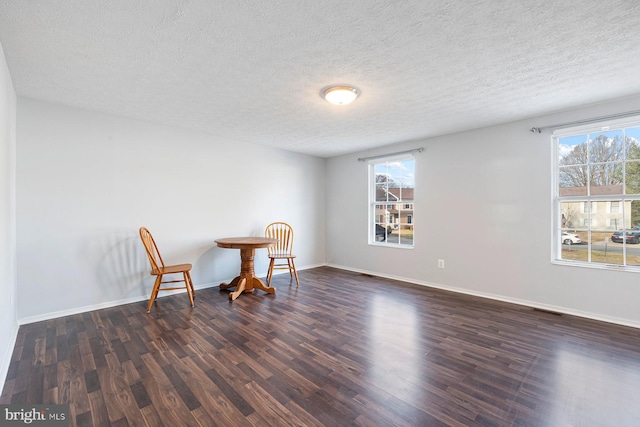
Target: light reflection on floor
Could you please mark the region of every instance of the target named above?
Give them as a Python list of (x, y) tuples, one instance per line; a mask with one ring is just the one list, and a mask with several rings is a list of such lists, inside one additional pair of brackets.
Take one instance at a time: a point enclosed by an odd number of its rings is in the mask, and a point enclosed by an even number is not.
[[(625, 425), (633, 425), (640, 416), (640, 365), (636, 359), (633, 364), (622, 360), (617, 360), (602, 352), (592, 352), (587, 346), (564, 343), (558, 349), (555, 359), (551, 361), (551, 389), (556, 391), (549, 399), (549, 412), (548, 419), (556, 425), (574, 425), (578, 422), (582, 425), (608, 425), (608, 419), (602, 419), (603, 414), (616, 413), (618, 417), (626, 418), (630, 423)], [(628, 390), (637, 390), (629, 394)], [(595, 406), (592, 402), (598, 402)]]
[(372, 317), (368, 334), (370, 339), (372, 367), (369, 377), (376, 386), (412, 404), (419, 404), (416, 400), (421, 393), (419, 383), (422, 376), (424, 355), (422, 348), (419, 327), (420, 323), (414, 305), (386, 296), (377, 295), (373, 298), (370, 312)]

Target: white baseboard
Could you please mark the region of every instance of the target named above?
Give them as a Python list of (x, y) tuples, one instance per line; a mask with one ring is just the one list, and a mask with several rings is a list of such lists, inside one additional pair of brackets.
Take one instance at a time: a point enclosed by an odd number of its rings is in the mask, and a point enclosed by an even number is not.
[[(10, 332), (11, 339), (6, 348), (2, 357), (2, 361), (0, 365), (0, 377), (2, 386), (0, 388), (5, 384), (8, 372), (16, 342), (19, 328), (19, 324), (15, 321), (12, 328)], [(0, 389), (0, 393), (2, 392)]]
[[(19, 319), (18, 322), (21, 325), (38, 322), (81, 313), (128, 304), (143, 301), (148, 301), (149, 297), (148, 295), (146, 296), (138, 296), (91, 305), (53, 312), (46, 313), (34, 316), (27, 317)], [(166, 291), (161, 294), (159, 298), (176, 294), (186, 293), (186, 290), (175, 290), (173, 291)], [(193, 287), (197, 290), (216, 286), (220, 283), (206, 283)]]
[(610, 323), (636, 328), (640, 328), (640, 322), (631, 321), (627, 319), (601, 315), (594, 313), (580, 311), (565, 307), (551, 305), (525, 300), (507, 297), (495, 294), (480, 292), (423, 281), (371, 271), (358, 269), (329, 263), (327, 266), (348, 271), (371, 275), (423, 286), (484, 298), (539, 309), (549, 311)]

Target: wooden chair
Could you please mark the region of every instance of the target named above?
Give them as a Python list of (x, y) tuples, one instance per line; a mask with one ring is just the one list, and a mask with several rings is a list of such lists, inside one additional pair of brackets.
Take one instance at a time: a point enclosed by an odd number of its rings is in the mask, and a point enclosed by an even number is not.
[[(270, 262), (267, 278), (267, 287), (270, 287), (274, 269), (288, 269), (291, 277), (295, 274), (296, 284), (299, 285), (297, 271), (294, 262), (295, 255), (292, 254), (292, 249), (294, 237), (294, 233), (292, 228), (289, 224), (282, 222), (275, 222), (268, 225), (265, 230), (265, 237), (278, 239), (278, 243), (274, 246), (268, 248), (268, 255)], [(276, 263), (276, 259), (282, 262)], [(286, 259), (286, 263), (281, 261)]]
[[(192, 307), (194, 306), (195, 292), (192, 281), (190, 276), (191, 264), (182, 264), (167, 266), (165, 265), (155, 242), (151, 234), (147, 228), (141, 227), (139, 231), (141, 239), (143, 243), (151, 265), (151, 275), (157, 276), (152, 290), (150, 299), (148, 304), (147, 313), (150, 312), (153, 302), (155, 301), (160, 290), (169, 290), (186, 289)], [(163, 276), (169, 274), (179, 274), (180, 272), (183, 276), (183, 279), (166, 281), (162, 280)], [(176, 283), (179, 282), (184, 282), (186, 286), (180, 287), (176, 287), (160, 288), (161, 284), (168, 283)]]

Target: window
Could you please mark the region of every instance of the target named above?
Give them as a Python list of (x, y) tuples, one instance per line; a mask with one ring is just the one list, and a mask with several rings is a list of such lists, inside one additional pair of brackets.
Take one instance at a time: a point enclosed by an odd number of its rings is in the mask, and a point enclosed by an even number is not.
[(596, 213), (597, 209), (597, 204), (595, 204), (592, 202), (583, 202), (582, 205), (582, 213), (588, 213), (590, 209), (591, 211), (591, 213)]
[(369, 163), (369, 243), (388, 246), (412, 248), (414, 241), (414, 174), (415, 162), (414, 158), (397, 158), (377, 159)]
[(554, 132), (555, 162), (554, 219), (554, 261), (589, 266), (622, 266), (640, 271), (640, 120), (635, 119), (624, 122), (620, 121)]
[(585, 227), (592, 226), (592, 228), (595, 224), (595, 222), (594, 218), (583, 218), (583, 223), (581, 224)]
[(621, 213), (620, 202), (621, 201), (614, 201), (610, 202), (610, 213)]

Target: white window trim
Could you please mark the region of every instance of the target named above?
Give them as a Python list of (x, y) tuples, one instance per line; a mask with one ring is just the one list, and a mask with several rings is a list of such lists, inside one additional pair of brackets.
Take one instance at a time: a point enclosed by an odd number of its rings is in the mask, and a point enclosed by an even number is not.
[[(594, 123), (554, 130), (550, 138), (552, 178), (551, 183), (551, 197), (552, 201), (551, 218), (552, 229), (551, 256), (551, 263), (559, 265), (609, 270), (640, 272), (640, 266), (634, 266), (568, 260), (560, 258), (562, 247), (560, 236), (562, 232), (560, 207), (561, 201), (570, 201), (571, 197), (560, 199), (558, 192), (559, 186), (558, 149), (556, 141), (561, 138), (595, 132), (599, 127), (602, 132), (624, 128), (640, 126), (640, 116), (633, 116), (614, 120), (605, 121), (598, 123)], [(608, 200), (620, 197), (620, 209), (623, 214), (625, 210), (624, 199), (638, 199), (629, 195), (589, 196), (590, 201)], [(585, 196), (575, 197), (576, 201), (581, 201)], [(626, 245), (623, 245), (623, 255), (626, 256)], [(590, 251), (591, 243), (587, 243)]]
[[(375, 177), (374, 165), (379, 163), (386, 162), (409, 160), (414, 160), (414, 168), (415, 166), (415, 157), (411, 154), (403, 154), (401, 155), (393, 155), (386, 157), (377, 157), (368, 161), (367, 163), (368, 173), (367, 183), (368, 189), (368, 218), (367, 222), (368, 232), (368, 245), (389, 248), (411, 250), (415, 248), (415, 226), (413, 222), (411, 224), (414, 228), (414, 237), (413, 244), (410, 245), (397, 243), (380, 242), (376, 241), (375, 234), (375, 228), (371, 222), (375, 214), (375, 204), (386, 205), (391, 204), (388, 202), (375, 201), (375, 187), (371, 185), (372, 181)], [(412, 202), (414, 209), (414, 215), (412, 215), (412, 220), (415, 216), (415, 180), (414, 183), (414, 202)]]

